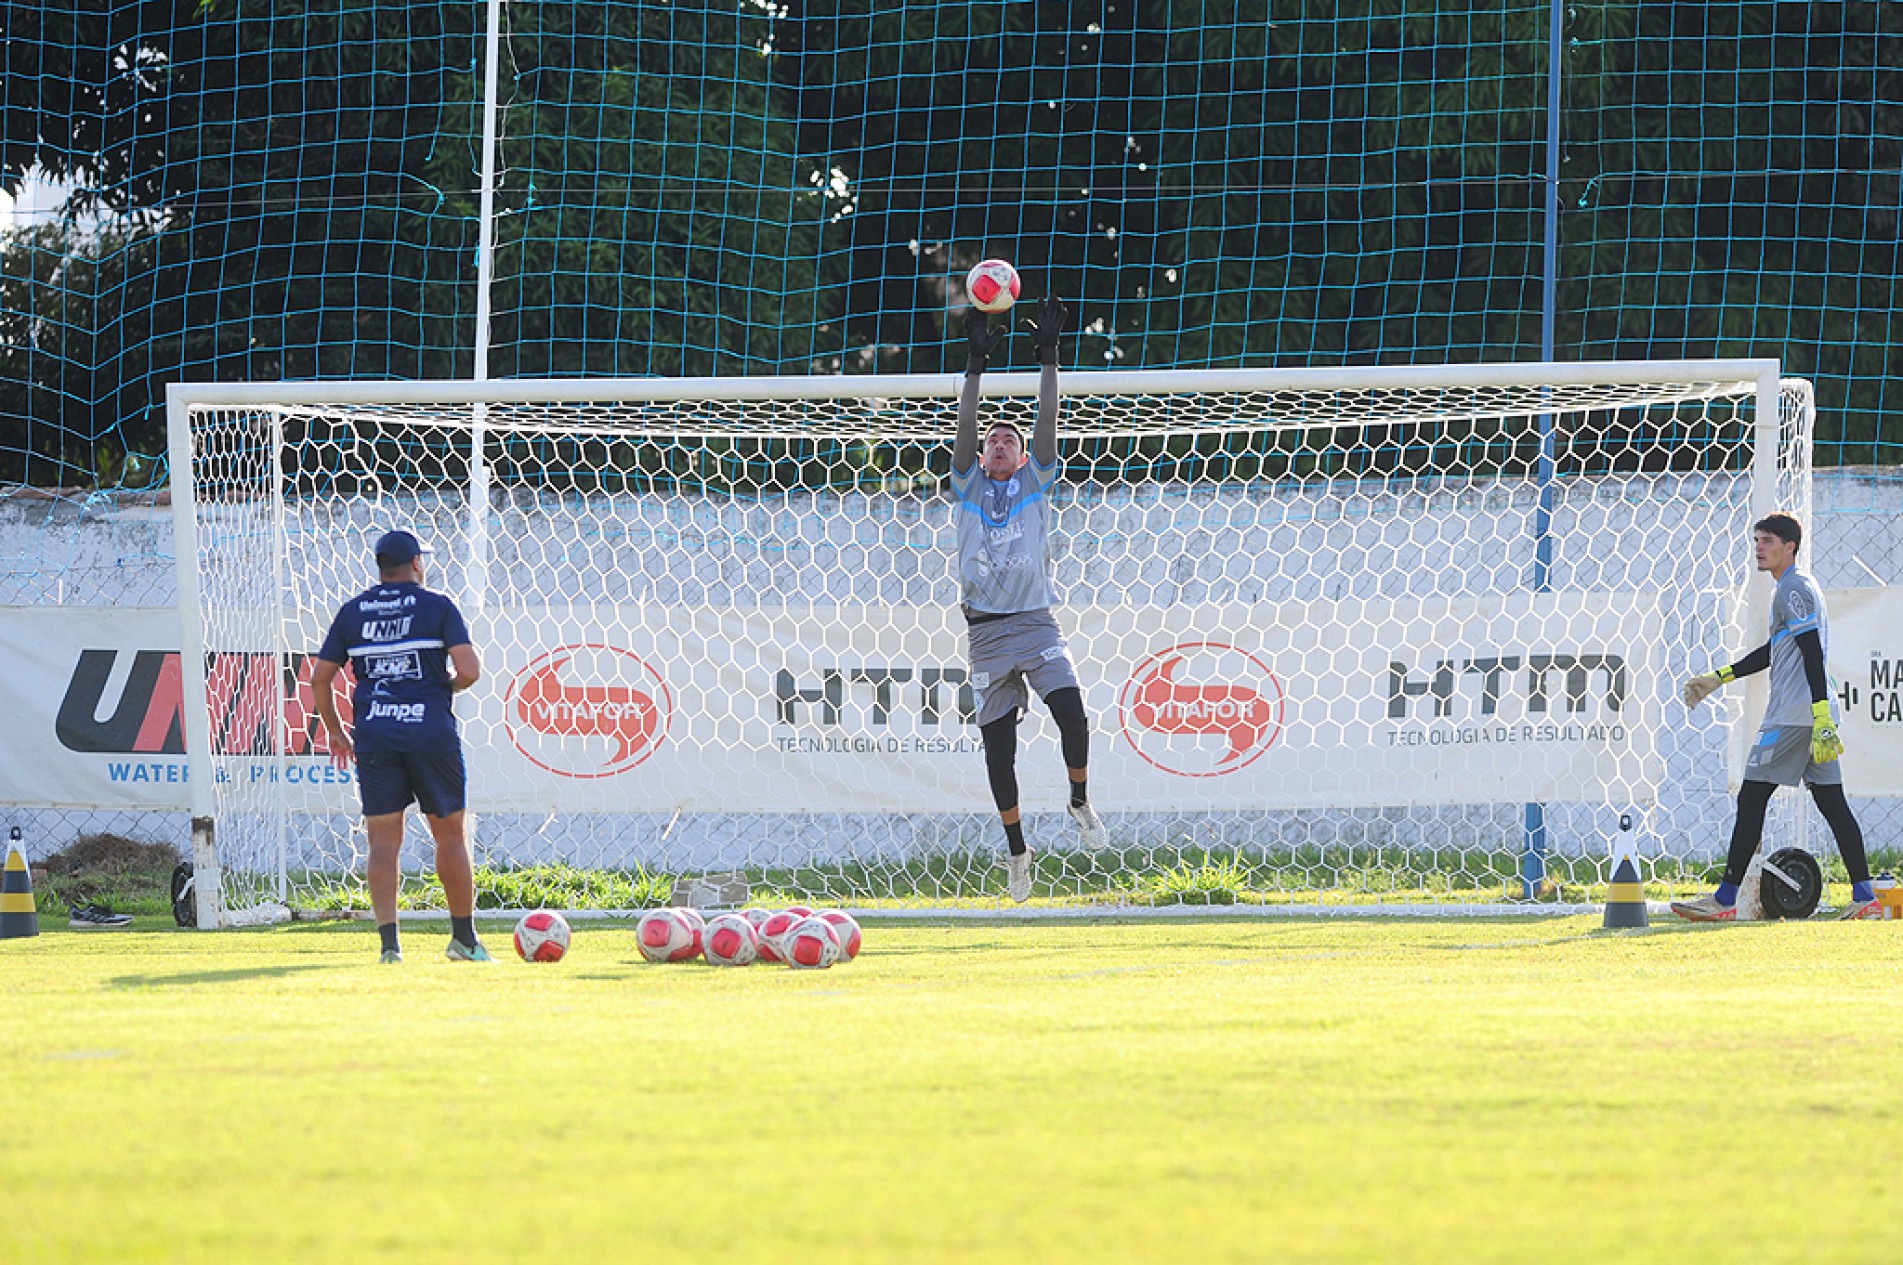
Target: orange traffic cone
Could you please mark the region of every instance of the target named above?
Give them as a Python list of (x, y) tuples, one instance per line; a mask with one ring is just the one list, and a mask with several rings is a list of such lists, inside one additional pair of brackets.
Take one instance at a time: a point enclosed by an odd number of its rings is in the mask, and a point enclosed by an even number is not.
[(32, 937), (39, 934), (37, 911), (32, 891), (31, 876), (21, 845), (21, 830), (17, 826), (12, 829), (9, 849), (4, 868), (4, 878), (0, 880), (0, 939)]

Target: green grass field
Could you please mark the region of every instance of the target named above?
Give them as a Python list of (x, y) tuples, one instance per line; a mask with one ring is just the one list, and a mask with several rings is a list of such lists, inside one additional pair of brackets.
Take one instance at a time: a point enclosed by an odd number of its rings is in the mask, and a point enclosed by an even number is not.
[(871, 925), (860, 960), (827, 972), (644, 965), (627, 924), (581, 923), (564, 964), (464, 966), (442, 961), (443, 923), (408, 926), (405, 965), (376, 967), (374, 933), (361, 924), (199, 934), (145, 920), (131, 933), (70, 933), (54, 920), (38, 938), (0, 941), (0, 1261), (74, 1261), (1216, 1261), (1548, 1262), (1894, 1260), (1903, 1083), (1903, 926), (1813, 922), (1609, 933), (1578, 917), (1535, 921), (1365, 919)]

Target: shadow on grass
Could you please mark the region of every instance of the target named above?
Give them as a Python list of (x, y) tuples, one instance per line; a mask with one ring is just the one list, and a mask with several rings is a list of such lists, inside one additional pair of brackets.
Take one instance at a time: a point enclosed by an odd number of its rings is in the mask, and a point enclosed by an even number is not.
[(108, 982), (116, 988), (139, 988), (228, 983), (320, 971), (351, 969), (351, 964), (301, 964), (180, 973), (167, 975), (130, 975), (116, 977)]

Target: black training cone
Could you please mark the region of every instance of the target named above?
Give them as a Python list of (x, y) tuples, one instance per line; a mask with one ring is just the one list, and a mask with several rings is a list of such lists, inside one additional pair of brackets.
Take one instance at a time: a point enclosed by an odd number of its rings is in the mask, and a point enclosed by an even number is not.
[(1644, 928), (1649, 926), (1646, 904), (1636, 868), (1631, 858), (1622, 858), (1615, 870), (1604, 909), (1603, 927), (1610, 929)]
[(30, 937), (39, 935), (38, 918), (31, 885), (31, 875), (20, 842), (20, 830), (16, 827), (13, 831), (4, 869), (4, 878), (0, 880), (0, 939)]

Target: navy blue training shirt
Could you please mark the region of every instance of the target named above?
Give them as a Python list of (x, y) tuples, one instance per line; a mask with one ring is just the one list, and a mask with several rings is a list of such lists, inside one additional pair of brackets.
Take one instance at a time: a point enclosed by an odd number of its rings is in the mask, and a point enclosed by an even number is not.
[(452, 599), (412, 583), (379, 584), (350, 600), (337, 612), (317, 657), (335, 664), (349, 664), (356, 680), (353, 696), (354, 746), (368, 752), (457, 750), (460, 744), (452, 704), (448, 649), (470, 642), (464, 619)]

